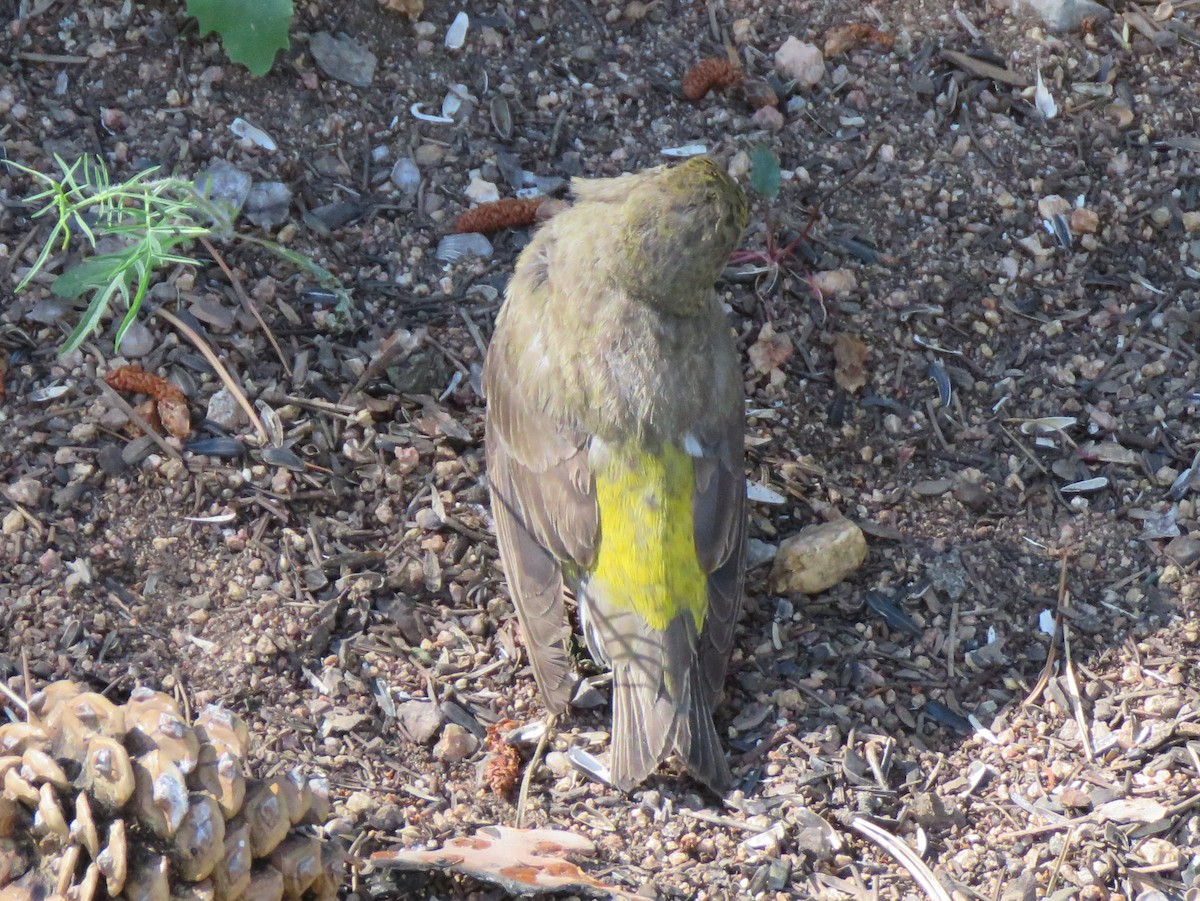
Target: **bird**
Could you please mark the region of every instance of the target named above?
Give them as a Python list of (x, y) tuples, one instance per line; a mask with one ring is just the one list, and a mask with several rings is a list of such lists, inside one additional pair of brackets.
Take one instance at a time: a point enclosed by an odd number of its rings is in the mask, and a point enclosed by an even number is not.
[(722, 688), (742, 601), (746, 526), (744, 385), (732, 328), (715, 291), (715, 282), (747, 224), (748, 202), (736, 181), (712, 158), (705, 156), (612, 178), (572, 179), (573, 204), (543, 224), (519, 256), (494, 328), (483, 371), (486, 459), (492, 515), (501, 559), (532, 669), (548, 712), (565, 713), (576, 686), (567, 598), (574, 597), (581, 632), (593, 659), (612, 671), (611, 785), (629, 793), (674, 755), (693, 778), (722, 795), (733, 781), (712, 714)]

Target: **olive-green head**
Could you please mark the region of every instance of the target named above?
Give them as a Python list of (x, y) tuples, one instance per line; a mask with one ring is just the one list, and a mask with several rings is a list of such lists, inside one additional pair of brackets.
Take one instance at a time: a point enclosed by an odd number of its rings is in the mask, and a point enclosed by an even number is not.
[(651, 170), (632, 180), (624, 203), (623, 262), (618, 273), (622, 286), (636, 299), (662, 306), (670, 311), (685, 314), (707, 306), (716, 279), (739, 240), (747, 222), (748, 210), (745, 195), (738, 185), (712, 158), (696, 157), (676, 166)]

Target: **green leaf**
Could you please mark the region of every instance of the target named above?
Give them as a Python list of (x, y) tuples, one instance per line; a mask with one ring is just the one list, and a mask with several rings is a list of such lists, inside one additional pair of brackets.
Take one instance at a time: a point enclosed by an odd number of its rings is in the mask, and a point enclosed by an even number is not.
[(781, 174), (779, 160), (773, 151), (765, 145), (759, 145), (750, 153), (750, 184), (754, 191), (769, 199), (773, 199), (778, 195), (781, 185)]
[(101, 290), (107, 288), (115, 282), (123, 282), (127, 285), (132, 283), (134, 275), (130, 269), (132, 258), (129, 252), (100, 255), (86, 259), (57, 277), (51, 286), (52, 293), (61, 298), (76, 298), (91, 290)]
[(213, 31), (219, 33), (227, 53), (233, 61), (243, 64), (256, 76), (265, 75), (272, 66), (276, 52), (288, 46), (288, 32), (293, 14), (293, 0), (258, 0), (248, 3), (243, 0), (186, 0), (187, 12), (198, 20), (201, 36)]

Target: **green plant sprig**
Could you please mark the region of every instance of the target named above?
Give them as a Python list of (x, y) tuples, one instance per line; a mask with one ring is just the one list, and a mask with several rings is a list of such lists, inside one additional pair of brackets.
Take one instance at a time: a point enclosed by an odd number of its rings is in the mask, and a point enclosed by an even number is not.
[[(103, 162), (86, 154), (70, 165), (55, 155), (60, 175), (49, 175), (9, 160), (8, 165), (36, 180), (44, 189), (24, 199), (26, 203), (41, 206), (30, 218), (50, 217), (50, 232), (33, 265), (15, 289), (20, 293), (45, 268), (53, 253), (65, 251), (77, 233), (90, 253), (78, 264), (59, 275), (50, 286), (52, 294), (72, 300), (91, 293), (88, 305), (59, 351), (64, 354), (75, 349), (98, 328), (113, 299), (120, 295), (126, 311), (115, 336), (114, 351), (135, 320), (155, 272), (171, 265), (198, 266), (200, 261), (176, 250), (181, 246), (202, 238), (215, 240), (242, 239), (261, 245), (280, 258), (309, 272), (321, 284), (336, 291), (341, 307), (349, 308), (349, 296), (327, 270), (301, 255), (268, 240), (232, 231), (236, 210), (199, 192), (191, 181), (177, 176), (153, 177), (157, 169), (146, 169), (114, 185)], [(120, 242), (119, 249), (97, 254), (102, 238)]]

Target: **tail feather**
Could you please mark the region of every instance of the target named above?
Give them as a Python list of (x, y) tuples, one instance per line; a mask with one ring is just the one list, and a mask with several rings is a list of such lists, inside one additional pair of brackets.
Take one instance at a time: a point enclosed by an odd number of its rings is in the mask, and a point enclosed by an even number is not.
[(713, 718), (711, 707), (703, 692), (692, 691), (692, 704), (676, 718), (671, 739), (674, 752), (682, 761), (690, 774), (718, 794), (726, 794), (732, 783), (732, 777)]
[(661, 686), (643, 677), (636, 668), (618, 666), (614, 671), (614, 679), (611, 777), (614, 785), (624, 791), (630, 791), (649, 776), (672, 754), (678, 757), (692, 776), (718, 794), (728, 791), (732, 778), (713, 719), (711, 705), (702, 691), (693, 690), (699, 675), (693, 667), (686, 682), (675, 696), (664, 694)]

